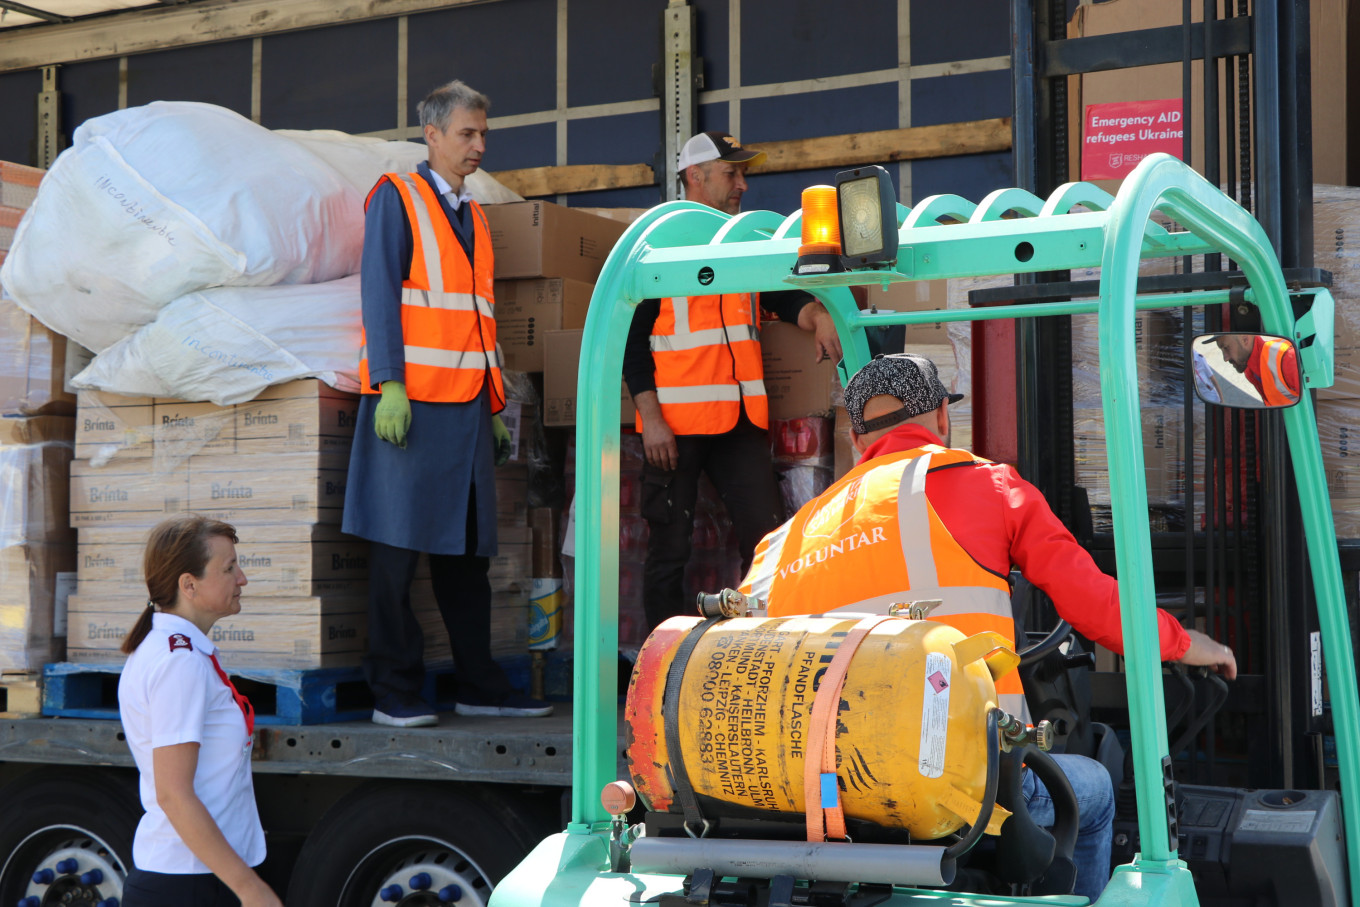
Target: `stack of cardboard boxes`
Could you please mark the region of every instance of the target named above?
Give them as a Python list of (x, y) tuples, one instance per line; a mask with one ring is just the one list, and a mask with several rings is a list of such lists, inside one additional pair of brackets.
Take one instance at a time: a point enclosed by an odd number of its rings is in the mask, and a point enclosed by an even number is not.
[(1314, 265), (1333, 274), (1332, 294), (1335, 301), (1335, 385), (1317, 392), (1316, 413), (1324, 465), (1338, 538), (1360, 539), (1360, 188), (1315, 185), (1314, 190)]
[[(64, 650), (66, 598), (74, 579), (75, 537), (67, 522), (67, 471), (72, 455), (75, 399), (62, 389), (66, 342), (9, 301), (0, 301), (0, 671), (7, 673), (38, 671), (43, 663), (61, 658)], [(44, 171), (0, 161), (0, 263), (4, 258), (22, 214), (33, 199)]]
[(77, 594), (70, 599), (69, 659), (82, 662), (117, 661), (122, 639), (145, 605), (147, 595), (141, 561), (148, 530), (166, 518), (189, 511), (233, 524), (239, 533), (238, 559), (249, 580), (240, 614), (220, 620), (211, 631), (214, 640), (238, 667), (316, 667), (357, 663), (365, 642), (366, 545), (338, 532), (358, 399), (315, 380), (301, 380), (268, 388), (252, 401), (231, 406), (81, 392), (76, 422), (75, 460), (71, 465), (70, 524), (79, 531)]

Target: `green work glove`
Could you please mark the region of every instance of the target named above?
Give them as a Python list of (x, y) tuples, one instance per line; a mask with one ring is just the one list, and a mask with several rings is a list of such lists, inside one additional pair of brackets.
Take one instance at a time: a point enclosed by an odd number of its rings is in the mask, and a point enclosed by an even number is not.
[(493, 415), (491, 420), (493, 433), (495, 465), (498, 467), (503, 465), (509, 460), (512, 449), (512, 440), (509, 432), (499, 415)]
[(411, 410), (404, 383), (396, 381), (386, 381), (381, 384), (381, 399), (378, 403), (374, 415), (374, 424), (375, 432), (380, 439), (405, 449), (407, 435), (411, 422)]

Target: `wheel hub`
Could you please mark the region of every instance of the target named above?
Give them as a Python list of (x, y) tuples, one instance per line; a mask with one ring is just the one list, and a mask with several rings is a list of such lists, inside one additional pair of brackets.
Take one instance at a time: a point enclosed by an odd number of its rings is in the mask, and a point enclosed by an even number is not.
[(69, 829), (67, 834), (53, 840), (50, 851), (39, 861), (19, 905), (24, 907), (116, 907), (123, 895), (124, 868), (107, 846), (93, 836)]
[(406, 856), (390, 866), (381, 877), (377, 895), (372, 900), (371, 907), (484, 907), (491, 887), (477, 866), (444, 842), (424, 841), (418, 850), (409, 849), (414, 842), (407, 842)]

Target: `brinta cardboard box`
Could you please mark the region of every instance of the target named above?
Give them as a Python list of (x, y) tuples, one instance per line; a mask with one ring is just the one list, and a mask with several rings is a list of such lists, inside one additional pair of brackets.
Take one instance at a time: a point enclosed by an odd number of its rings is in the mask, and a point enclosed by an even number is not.
[(193, 457), (189, 462), (188, 477), (189, 508), (201, 514), (237, 525), (288, 523), (324, 523), (337, 524), (341, 521), (348, 463), (348, 454), (308, 452), (260, 456)]
[[(366, 541), (342, 534), (335, 525), (267, 524), (238, 528), (237, 560), (248, 579), (247, 590), (252, 597), (303, 597), (340, 594), (362, 596), (368, 576), (369, 545)], [(93, 595), (114, 585), (144, 590), (142, 565), (147, 529), (82, 529), (79, 534), (77, 554), (78, 581), (82, 595)], [(428, 569), (418, 571), (418, 576), (428, 576)]]
[(75, 455), (79, 459), (101, 463), (116, 458), (121, 459), (151, 457), (154, 451), (153, 444), (155, 422), (154, 399), (150, 397), (137, 397), (82, 390), (78, 393), (75, 426)]
[(484, 206), (491, 234), (495, 258), (495, 278), (499, 280), (515, 278), (556, 277), (591, 283), (595, 281), (607, 256), (626, 228), (626, 224), (611, 218), (600, 217), (543, 201), (528, 201)]
[[(242, 613), (216, 621), (208, 635), (219, 649), (224, 666), (233, 673), (246, 669), (283, 667), (306, 668), (357, 664), (365, 650), (367, 639), (366, 603), (361, 599), (338, 597), (289, 598), (243, 597)], [(141, 612), (144, 602), (132, 601), (117, 603), (95, 600), (82, 594), (69, 598), (68, 659), (79, 663), (114, 663), (124, 659), (119, 647)]]
[(92, 527), (148, 528), (169, 517), (187, 510), (189, 495), (187, 463), (165, 472), (156, 472), (149, 458), (117, 459), (101, 466), (90, 460), (75, 459), (70, 465), (70, 525), (78, 529)]

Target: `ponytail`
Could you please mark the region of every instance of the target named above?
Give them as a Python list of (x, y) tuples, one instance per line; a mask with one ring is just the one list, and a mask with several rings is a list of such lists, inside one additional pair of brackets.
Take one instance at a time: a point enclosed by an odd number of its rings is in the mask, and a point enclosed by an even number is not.
[(153, 603), (148, 601), (137, 621), (125, 637), (120, 648), (123, 653), (129, 655), (133, 653), (152, 628), (154, 609)]

